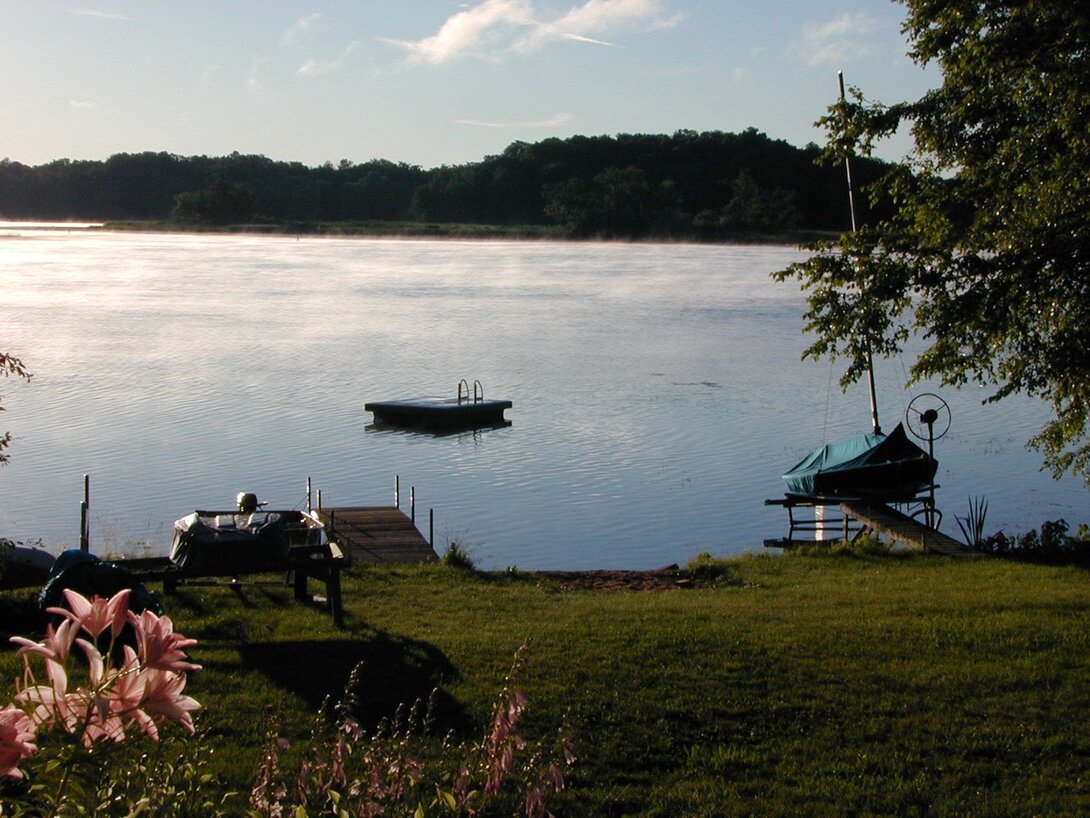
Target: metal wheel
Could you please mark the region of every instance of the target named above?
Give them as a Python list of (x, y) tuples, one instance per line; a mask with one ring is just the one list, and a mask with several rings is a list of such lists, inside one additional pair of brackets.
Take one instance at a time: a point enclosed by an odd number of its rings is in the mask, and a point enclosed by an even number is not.
[(934, 530), (938, 531), (942, 525), (943, 514), (941, 510), (930, 506), (916, 509), (909, 516), (913, 519), (918, 520), (922, 519), (925, 525)]
[(945, 400), (933, 393), (923, 393), (913, 398), (907, 408), (905, 417), (907, 426), (910, 432), (920, 440), (933, 441), (942, 438), (949, 430), (952, 417), (951, 411)]

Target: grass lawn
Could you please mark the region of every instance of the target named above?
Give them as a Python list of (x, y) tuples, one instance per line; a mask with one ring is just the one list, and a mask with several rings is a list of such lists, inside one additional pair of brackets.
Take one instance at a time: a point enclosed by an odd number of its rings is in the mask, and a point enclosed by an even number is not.
[[(248, 790), (270, 728), (294, 740), (305, 738), (324, 699), (339, 696), (353, 667), (363, 661), (361, 700), (370, 719), (392, 713), (398, 702), (439, 690), (438, 729), (479, 736), (517, 648), (530, 639), (529, 665), (517, 682), (529, 698), (528, 736), (550, 735), (567, 714), (578, 760), (552, 810), (562, 816), (677, 815), (1090, 815), (1090, 574), (1076, 567), (1048, 567), (991, 559), (955, 560), (915, 555), (873, 556), (760, 555), (729, 560), (724, 575), (708, 586), (656, 591), (562, 591), (555, 579), (532, 574), (477, 574), (440, 565), (351, 569), (345, 578), (346, 630), (335, 630), (322, 610), (294, 603), (289, 588), (192, 588), (166, 601), (178, 631), (200, 640), (190, 654), (204, 666), (186, 690), (203, 703), (200, 737), (217, 752), (209, 763), (231, 788)], [(9, 651), (0, 655), (0, 678), (13, 679), (22, 663)]]

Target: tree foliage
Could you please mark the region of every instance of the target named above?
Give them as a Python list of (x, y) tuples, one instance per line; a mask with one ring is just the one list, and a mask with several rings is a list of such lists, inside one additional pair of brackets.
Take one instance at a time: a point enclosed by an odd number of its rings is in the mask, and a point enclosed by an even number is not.
[[(0, 353), (0, 373), (5, 377), (14, 376), (29, 381), (32, 376), (22, 361), (18, 358), (5, 353)], [(0, 465), (7, 463), (10, 457), (5, 451), (11, 443), (12, 437), (11, 432), (0, 433)], [(4, 407), (0, 404), (0, 411), (4, 411)]]
[[(477, 162), (431, 169), (381, 160), (314, 167), (235, 153), (222, 157), (182, 157), (164, 153), (118, 154), (103, 162), (60, 160), (33, 168), (6, 160), (0, 161), (0, 216), (13, 219), (165, 220), (206, 223), (404, 221), (556, 226), (562, 235), (627, 238), (666, 237), (717, 240), (800, 229), (835, 230), (845, 209), (828, 205), (842, 183), (835, 169), (816, 167), (817, 146), (800, 149), (751, 129), (739, 133), (679, 131), (671, 135), (637, 134), (549, 139), (536, 143), (514, 142), (502, 153)], [(884, 166), (873, 161), (860, 164), (860, 177), (877, 178)]]
[(256, 197), (248, 190), (221, 178), (213, 185), (199, 191), (178, 194), (173, 214), (174, 218), (181, 221), (193, 221), (216, 224), (235, 224), (246, 223), (252, 219)]
[(1048, 400), (1055, 414), (1031, 443), (1041, 450), (1056, 477), (1070, 470), (1090, 481), (1090, 116), (1090, 3), (1040, 0), (901, 0), (909, 10), (904, 27), (916, 63), (938, 65), (943, 83), (916, 100), (887, 105), (867, 100), (856, 88), (821, 121), (830, 136), (824, 157), (839, 163), (850, 154), (869, 156), (876, 143), (901, 128), (910, 128), (915, 147), (907, 160), (892, 167), (870, 191), (893, 201), (893, 214), (817, 247), (817, 255), (776, 275), (798, 277), (809, 290), (808, 329), (817, 335), (807, 355), (847, 357), (844, 385), (863, 374), (868, 348), (878, 354), (896, 354), (912, 334), (926, 339), (926, 348), (912, 369), (915, 378), (933, 377), (950, 386), (977, 383), (990, 387), (991, 402), (1021, 392)]

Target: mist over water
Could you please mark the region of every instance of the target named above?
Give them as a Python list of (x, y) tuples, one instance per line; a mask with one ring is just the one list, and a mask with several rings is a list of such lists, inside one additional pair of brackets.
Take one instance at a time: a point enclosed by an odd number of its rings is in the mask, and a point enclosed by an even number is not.
[[(95, 552), (166, 553), (173, 521), (195, 508), (228, 507), (241, 489), (283, 508), (302, 505), (308, 476), (327, 505), (392, 505), (395, 475), (400, 475), (403, 508), (415, 487), (418, 525), (428, 534), (428, 509), (434, 509), (436, 550), (457, 538), (483, 568), (651, 568), (686, 560), (703, 550), (719, 555), (759, 549), (764, 538), (786, 535), (786, 516), (762, 501), (783, 494), (781, 475), (816, 445), (870, 430), (869, 405), (863, 387), (841, 395), (829, 362), (801, 361), (803, 298), (794, 286), (773, 283), (768, 274), (802, 257), (793, 248), (512, 242), (474, 242), (139, 234), (0, 228), (0, 349), (22, 358), (34, 374), (32, 382), (3, 381), (0, 428), (13, 432), (12, 462), (0, 470), (0, 536), (42, 541), (54, 552), (77, 545), (83, 473), (91, 474), (91, 541)], [(982, 407), (983, 392), (902, 387), (909, 360), (878, 362), (881, 425), (892, 430), (913, 393), (938, 390), (953, 408), (953, 428), (936, 446), (944, 530), (953, 535), (972, 495), (989, 499), (988, 531), (1022, 532), (1049, 519), (1087, 522), (1085, 489), (1078, 480), (1053, 481), (1023, 444), (1048, 416), (1044, 406), (1022, 398)], [(511, 427), (441, 437), (372, 429), (365, 401), (453, 394), (461, 378), (482, 381), (486, 397), (512, 400)]]

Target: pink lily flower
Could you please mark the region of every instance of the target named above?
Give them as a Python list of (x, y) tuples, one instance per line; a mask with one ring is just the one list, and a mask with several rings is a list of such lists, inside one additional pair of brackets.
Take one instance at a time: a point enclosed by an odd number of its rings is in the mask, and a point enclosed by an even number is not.
[(158, 669), (146, 669), (145, 674), (145, 693), (144, 710), (149, 714), (162, 716), (180, 723), (190, 734), (195, 732), (191, 713), (200, 709), (201, 705), (196, 700), (182, 694), (186, 681), (186, 675)]
[(117, 637), (127, 620), (128, 604), (131, 589), (124, 589), (107, 600), (97, 596), (90, 600), (73, 590), (65, 589), (64, 594), (70, 609), (58, 608), (48, 608), (47, 612), (61, 615), (74, 621), (95, 639), (109, 627), (113, 637)]
[(51, 659), (47, 659), (45, 665), (49, 681), (49, 685), (33, 685), (25, 688), (16, 694), (15, 701), (33, 705), (34, 709), (30, 716), (34, 724), (39, 728), (47, 727), (53, 724), (60, 724), (67, 732), (74, 733), (81, 720), (82, 707), (80, 696), (67, 693), (67, 675), (63, 665)]
[(24, 656), (30, 653), (37, 654), (61, 664), (66, 662), (72, 644), (78, 631), (78, 627), (69, 619), (65, 619), (55, 630), (52, 624), (47, 625), (47, 633), (45, 639), (41, 642), (35, 642), (24, 637), (14, 636), (10, 638), (11, 642), (21, 646), (18, 653)]
[(94, 742), (104, 738), (108, 738), (119, 742), (124, 740), (124, 730), (120, 720), (112, 715), (113, 689), (119, 672), (107, 667), (102, 656), (93, 644), (83, 639), (77, 639), (76, 643), (83, 651), (87, 657), (90, 689), (82, 692), (82, 710), (86, 717), (83, 727), (82, 738), (85, 746), (90, 747)]
[(18, 764), (32, 755), (38, 749), (34, 743), (35, 735), (34, 724), (26, 713), (11, 704), (0, 711), (0, 775), (15, 778), (22, 778), (23, 774), (18, 768)]
[(141, 709), (146, 690), (146, 676), (135, 651), (129, 646), (124, 646), (124, 663), (117, 670), (107, 669), (104, 677), (100, 668), (92, 669), (95, 691), (83, 737), (84, 745), (90, 746), (97, 741), (106, 739), (121, 743), (126, 737), (126, 723), (134, 723), (154, 740), (158, 740), (158, 731), (151, 717)]
[(202, 666), (188, 662), (185, 654), (182, 649), (196, 644), (197, 640), (185, 637), (174, 632), (172, 619), (168, 616), (159, 616), (152, 612), (146, 610), (137, 615), (129, 612), (129, 619), (137, 633), (140, 655), (146, 667), (177, 672), (200, 670)]
[[(158, 740), (158, 729), (150, 715), (143, 710), (142, 706), (147, 696), (147, 671), (141, 664), (136, 652), (126, 644), (124, 648), (125, 661), (118, 673), (110, 697), (110, 711), (119, 721), (123, 718), (134, 723), (154, 741)], [(123, 737), (123, 728), (119, 732)]]

